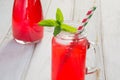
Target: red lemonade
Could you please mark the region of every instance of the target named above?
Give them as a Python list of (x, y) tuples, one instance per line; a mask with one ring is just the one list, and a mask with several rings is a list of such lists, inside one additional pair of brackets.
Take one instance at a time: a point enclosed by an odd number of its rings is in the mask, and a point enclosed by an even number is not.
[(41, 0), (14, 0), (13, 12), (12, 19), (12, 25), (13, 35), (15, 39), (26, 42), (33, 42), (40, 41), (42, 39), (43, 35), (43, 27), (38, 26), (38, 22), (42, 20), (43, 19), (42, 8), (40, 1)]
[(63, 43), (63, 40), (66, 40), (61, 38), (59, 39), (55, 37), (53, 37), (52, 42), (52, 79), (50, 80), (85, 80), (85, 70), (86, 66), (85, 68), (86, 56), (86, 51), (88, 46), (88, 42), (86, 38), (84, 37), (79, 39), (75, 41), (73, 40), (70, 42), (69, 42), (66, 44)]

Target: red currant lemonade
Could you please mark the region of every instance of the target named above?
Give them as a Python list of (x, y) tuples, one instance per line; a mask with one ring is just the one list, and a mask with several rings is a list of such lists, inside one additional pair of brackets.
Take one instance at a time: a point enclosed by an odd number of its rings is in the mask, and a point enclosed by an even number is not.
[(36, 42), (41, 40), (43, 36), (43, 27), (39, 27), (37, 23), (43, 19), (42, 8), (40, 1), (41, 0), (14, 0), (13, 12), (12, 19), (12, 23), (13, 35), (16, 40), (19, 40), (25, 42)]
[(88, 46), (88, 42), (86, 38), (87, 37), (82, 37), (74, 39), (72, 39), (67, 36), (64, 37), (64, 35), (59, 35), (61, 36), (58, 35), (57, 37), (53, 37), (52, 42), (52, 80), (85, 80), (85, 70), (86, 66), (85, 68), (86, 56), (86, 51)]

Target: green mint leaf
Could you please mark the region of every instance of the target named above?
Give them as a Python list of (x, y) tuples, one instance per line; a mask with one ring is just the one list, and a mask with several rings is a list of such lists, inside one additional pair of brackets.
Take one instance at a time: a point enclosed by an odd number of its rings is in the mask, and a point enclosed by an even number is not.
[(61, 26), (62, 30), (72, 33), (76, 33), (77, 31), (78, 30), (74, 27), (66, 24), (62, 24)]
[(38, 25), (43, 26), (52, 27), (57, 26), (57, 24), (56, 20), (50, 19), (46, 19), (48, 20), (43, 20), (38, 23)]
[(56, 21), (60, 23), (62, 23), (64, 20), (64, 18), (61, 10), (58, 8), (56, 14)]
[(53, 32), (54, 36), (55, 36), (61, 32), (61, 27), (60, 26), (56, 26), (54, 30), (54, 34)]

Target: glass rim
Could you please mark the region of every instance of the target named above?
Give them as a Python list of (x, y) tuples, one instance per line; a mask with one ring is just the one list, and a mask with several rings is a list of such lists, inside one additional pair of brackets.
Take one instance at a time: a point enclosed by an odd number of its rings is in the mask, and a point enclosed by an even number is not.
[(87, 36), (86, 30), (85, 29), (82, 33), (78, 34), (69, 33), (69, 32), (62, 31), (56, 36), (55, 37), (55, 38), (65, 40), (71, 40), (75, 39), (76, 35), (77, 35), (77, 40), (84, 38), (88, 37)]

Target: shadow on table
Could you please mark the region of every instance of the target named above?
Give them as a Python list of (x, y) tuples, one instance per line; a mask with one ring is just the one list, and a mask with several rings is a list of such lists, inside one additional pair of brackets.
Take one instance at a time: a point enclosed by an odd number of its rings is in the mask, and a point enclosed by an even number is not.
[(35, 45), (34, 44), (30, 44), (24, 45), (16, 43), (16, 41), (12, 39), (13, 40), (10, 40), (6, 42), (4, 42), (4, 45), (0, 46), (0, 80), (21, 80), (22, 77), (24, 77), (24, 75), (28, 67), (30, 60), (32, 56), (32, 54), (34, 50)]

